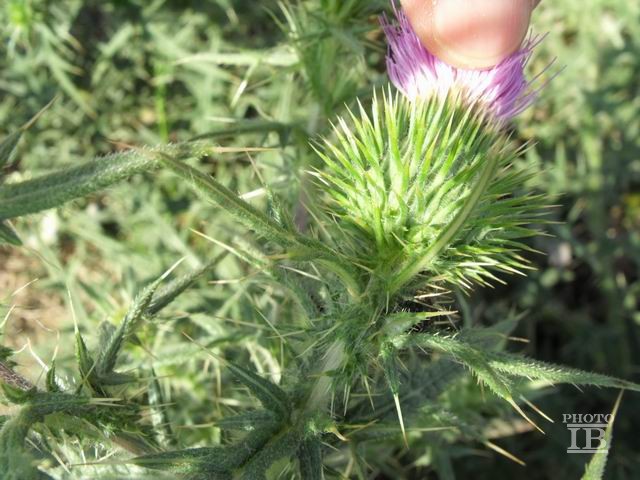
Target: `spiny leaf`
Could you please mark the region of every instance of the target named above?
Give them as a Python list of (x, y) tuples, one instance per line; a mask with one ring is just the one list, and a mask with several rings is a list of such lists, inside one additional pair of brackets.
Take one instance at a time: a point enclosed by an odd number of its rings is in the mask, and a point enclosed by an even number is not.
[(441, 335), (421, 334), (416, 336), (416, 342), (427, 347), (456, 356), (462, 355), (467, 356), (473, 361), (477, 359), (495, 371), (506, 375), (547, 381), (551, 383), (564, 383), (626, 389), (640, 392), (640, 385), (635, 383), (600, 374), (588, 372), (535, 360), (516, 354), (479, 349), (465, 342), (452, 337)]
[(117, 329), (117, 327), (110, 322), (106, 320), (99, 323), (98, 329), (98, 345), (106, 345), (114, 335)]
[(272, 189), (265, 185), (264, 187), (267, 195), (269, 212), (276, 222), (283, 228), (288, 231), (296, 231), (296, 226), (294, 220), (288, 210), (287, 210), (280, 197), (274, 193)]
[(270, 381), (263, 378), (251, 371), (229, 362), (227, 366), (237, 379), (243, 383), (260, 401), (265, 408), (275, 413), (278, 419), (282, 420), (288, 418), (290, 411), (290, 403), (287, 394), (279, 387)]
[(607, 426), (602, 446), (608, 450), (604, 453), (597, 453), (596, 452), (587, 466), (584, 474), (581, 480), (603, 480), (609, 451), (611, 447), (613, 432), (613, 427), (618, 410), (622, 399), (623, 391), (621, 391), (617, 398), (616, 402), (612, 411), (610, 420)]
[(60, 206), (68, 201), (88, 195), (127, 178), (135, 174), (156, 169), (158, 165), (153, 154), (161, 153), (181, 158), (202, 155), (203, 147), (198, 144), (178, 144), (154, 148), (147, 150), (120, 152), (90, 161), (80, 166), (63, 170), (18, 183), (0, 186), (0, 220), (12, 218)]
[(400, 384), (399, 377), (397, 357), (397, 351), (393, 345), (389, 343), (386, 343), (381, 346), (380, 353), (381, 362), (387, 381), (392, 393), (395, 395), (398, 393)]
[(434, 335), (424, 333), (414, 336), (413, 342), (418, 345), (434, 350), (446, 353), (455, 357), (478, 375), (495, 393), (504, 398), (511, 398), (511, 393), (508, 385), (505, 381), (490, 365), (484, 352), (456, 339), (442, 335)]
[(150, 412), (150, 419), (153, 426), (153, 435), (159, 445), (163, 446), (176, 445), (175, 437), (168, 411), (168, 406), (165, 401), (166, 396), (163, 390), (159, 379), (155, 369), (151, 366), (150, 371), (151, 380), (148, 391), (148, 401)]
[(271, 411), (265, 410), (256, 410), (229, 417), (226, 417), (216, 422), (218, 427), (227, 430), (240, 430), (250, 432), (266, 426), (272, 427), (277, 423), (277, 419)]
[(509, 375), (547, 381), (551, 383), (565, 383), (577, 385), (590, 385), (602, 387), (618, 388), (636, 391), (640, 391), (640, 385), (635, 383), (601, 374), (589, 372), (530, 359), (523, 356), (501, 352), (485, 352), (488, 361), (492, 368)]
[(60, 206), (68, 201), (85, 196), (131, 176), (136, 173), (143, 172), (153, 168), (155, 162), (147, 156), (134, 152), (113, 154), (77, 167), (56, 172), (19, 183), (0, 186), (0, 219), (8, 219)]
[(143, 290), (136, 298), (120, 325), (106, 340), (100, 347), (96, 368), (98, 375), (106, 375), (112, 372), (124, 340), (134, 331), (146, 312), (155, 292), (164, 278), (161, 277)]
[[(409, 369), (411, 375), (404, 375), (400, 384), (399, 398), (402, 407), (410, 411), (414, 411), (427, 405), (433, 404), (452, 382), (456, 381), (464, 372), (463, 366), (447, 357), (443, 357), (432, 362), (428, 365), (418, 364)], [(459, 335), (459, 340), (467, 342), (478, 348), (492, 350), (503, 344), (517, 324), (518, 318), (499, 322), (487, 328), (471, 328), (462, 330)], [(397, 417), (395, 401), (392, 395), (374, 396), (375, 412), (372, 412), (366, 401), (364, 411), (357, 417), (362, 424), (384, 417)], [(404, 336), (393, 343), (397, 348), (401, 348), (414, 341), (416, 334), (412, 333)]]
[(240, 222), (257, 233), (284, 246), (299, 246), (299, 242), (294, 232), (289, 231), (245, 201), (226, 187), (213, 178), (186, 164), (161, 153), (158, 158), (162, 164), (175, 174), (189, 183), (206, 198), (218, 205)]
[[(533, 361), (529, 362), (521, 357), (504, 353), (481, 350), (452, 337), (424, 333), (415, 336), (415, 343), (424, 347), (452, 355), (469, 368), (496, 394), (508, 402), (519, 414), (540, 431), (542, 431), (524, 412), (514, 399), (514, 394), (517, 388), (509, 376), (527, 376), (554, 382), (595, 385), (609, 387), (626, 388), (638, 391), (640, 386), (632, 383), (605, 376), (562, 367), (556, 367)], [(530, 375), (524, 374), (529, 371)]]
[(162, 164), (178, 176), (186, 181), (205, 197), (221, 207), (239, 222), (260, 235), (288, 249), (288, 255), (301, 259), (314, 259), (338, 276), (345, 284), (353, 296), (357, 296), (360, 288), (356, 273), (351, 265), (343, 261), (341, 262), (338, 254), (322, 243), (289, 230), (278, 223), (239, 197), (229, 189), (213, 178), (186, 164), (160, 152), (158, 158)]
[(72, 395), (64, 393), (47, 392), (37, 391), (35, 388), (31, 390), (31, 395), (28, 401), (29, 412), (37, 421), (41, 421), (44, 416), (57, 412), (73, 414), (80, 416), (86, 413), (89, 406), (91, 406), (91, 398), (80, 395)]
[(526, 414), (518, 404), (514, 401), (514, 393), (515, 387), (509, 379), (500, 375), (490, 364), (487, 359), (486, 353), (467, 344), (458, 341), (452, 338), (438, 335), (421, 334), (417, 336), (419, 345), (452, 355), (471, 370), (475, 375), (497, 395), (506, 401), (526, 420), (539, 431), (543, 432)]

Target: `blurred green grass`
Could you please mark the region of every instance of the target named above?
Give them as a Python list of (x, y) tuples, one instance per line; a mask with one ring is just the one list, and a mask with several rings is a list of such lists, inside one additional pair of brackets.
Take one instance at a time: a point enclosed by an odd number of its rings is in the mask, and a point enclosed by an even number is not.
[[(1, 6), (0, 135), (12, 132), (56, 96), (56, 102), (21, 142), (17, 162), (9, 168), (9, 181), (33, 176), (130, 146), (180, 141), (198, 137), (226, 147), (265, 147), (267, 151), (250, 154), (228, 153), (199, 166), (233, 189), (272, 209), (264, 183), (280, 194), (294, 212), (298, 203), (314, 201), (301, 191), (312, 189), (305, 172), (317, 162), (309, 143), (329, 131), (329, 122), (359, 98), (366, 103), (374, 86), (385, 85), (384, 42), (375, 16), (388, 6), (385, 1), (309, 0), (299, 3), (238, 0), (181, 1), (6, 0)], [(509, 286), (478, 292), (464, 301), (466, 315), (475, 322), (493, 323), (513, 311), (524, 312), (520, 334), (530, 340), (525, 351), (535, 357), (639, 380), (640, 351), (640, 3), (615, 0), (562, 0), (543, 2), (534, 18), (533, 31), (547, 34), (528, 70), (539, 73), (553, 58), (561, 72), (544, 88), (536, 105), (518, 120), (513, 136), (532, 145), (523, 161), (537, 165), (546, 191), (557, 196), (550, 236), (535, 240), (534, 246), (545, 254), (531, 257), (539, 269), (526, 279), (509, 278)], [(197, 199), (172, 176), (161, 173), (136, 179), (58, 210), (20, 220), (17, 225), (29, 248), (21, 251), (0, 250), (1, 309), (17, 303), (5, 328), (16, 348), (34, 338), (34, 351), (48, 363), (56, 350), (61, 370), (72, 361), (72, 309), (82, 329), (94, 329), (101, 320), (120, 316), (140, 287), (184, 256), (182, 268), (193, 267), (222, 250), (193, 231), (230, 243), (242, 240), (243, 232), (216, 209)], [(203, 339), (212, 350), (235, 344), (261, 372), (281, 375), (276, 353), (259, 341), (270, 333), (263, 316), (283, 322), (296, 312), (286, 303), (275, 305), (269, 286), (252, 281), (256, 273), (230, 255), (219, 264), (212, 279), (182, 297), (164, 321), (149, 327), (143, 342), (157, 359), (153, 366), (163, 374), (158, 387), (170, 397), (172, 422), (184, 426), (172, 433), (178, 443), (214, 442), (221, 433), (210, 425), (222, 410), (238, 408), (243, 400), (221, 388), (219, 365), (197, 358), (198, 349), (180, 334), (183, 330)], [(528, 460), (527, 478), (578, 477), (585, 460), (566, 455), (561, 424), (541, 439), (531, 434), (502, 439), (500, 444)], [(634, 449), (640, 421), (630, 396), (622, 405), (609, 470), (611, 478), (633, 478), (640, 469), (640, 456)], [(538, 400), (547, 413), (609, 412), (616, 392), (578, 392), (564, 388), (560, 394)], [(502, 457), (468, 458), (453, 465), (459, 478), (506, 478), (523, 472)], [(33, 379), (38, 378), (42, 369), (26, 349), (17, 357)], [(143, 366), (148, 356), (144, 351), (131, 351), (130, 368)], [(22, 290), (16, 303), (10, 293), (35, 277), (41, 279)]]

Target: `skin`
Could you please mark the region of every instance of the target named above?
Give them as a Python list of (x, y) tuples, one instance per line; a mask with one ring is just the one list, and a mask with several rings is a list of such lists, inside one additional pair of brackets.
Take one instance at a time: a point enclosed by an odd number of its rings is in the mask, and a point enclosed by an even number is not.
[(401, 4), (420, 40), (427, 49), (446, 62), (457, 67), (471, 69), (484, 69), (493, 67), (518, 49), (522, 43), (528, 31), (532, 13), (541, 0), (401, 0)]

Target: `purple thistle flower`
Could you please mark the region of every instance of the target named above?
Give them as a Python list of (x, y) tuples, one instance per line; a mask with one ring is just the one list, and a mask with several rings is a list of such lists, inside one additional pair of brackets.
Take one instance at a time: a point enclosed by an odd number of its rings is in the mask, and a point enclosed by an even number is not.
[(525, 77), (524, 69), (530, 59), (533, 49), (541, 42), (541, 37), (529, 38), (521, 48), (493, 68), (485, 70), (472, 70), (454, 67), (439, 59), (423, 46), (404, 12), (396, 7), (394, 2), (393, 6), (398, 23), (393, 25), (385, 15), (381, 22), (389, 43), (389, 52), (387, 56), (387, 65), (389, 76), (394, 85), (411, 100), (430, 97), (434, 95), (446, 96), (452, 91), (462, 91), (471, 102), (481, 103), (492, 115), (499, 122), (507, 121), (519, 114), (533, 103), (540, 89), (532, 90), (531, 85), (539, 76), (529, 82)]

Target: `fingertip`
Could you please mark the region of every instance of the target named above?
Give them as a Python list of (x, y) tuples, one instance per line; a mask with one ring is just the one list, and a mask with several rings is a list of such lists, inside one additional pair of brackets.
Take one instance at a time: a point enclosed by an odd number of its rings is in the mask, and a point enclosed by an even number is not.
[(411, 24), (424, 46), (441, 59), (457, 67), (472, 69), (481, 69), (493, 67), (519, 48), (528, 30), (532, 10), (538, 2), (534, 0), (401, 0), (402, 6)]

